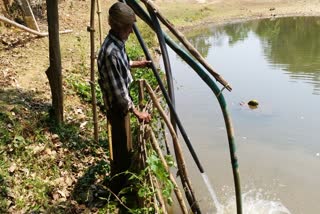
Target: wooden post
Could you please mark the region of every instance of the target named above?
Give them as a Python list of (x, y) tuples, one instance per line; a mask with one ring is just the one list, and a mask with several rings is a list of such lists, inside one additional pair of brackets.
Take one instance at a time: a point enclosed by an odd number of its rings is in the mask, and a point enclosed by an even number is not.
[(46, 72), (49, 82), (51, 90), (52, 98), (52, 105), (54, 114), (53, 116), (57, 123), (63, 122), (63, 95), (62, 80), (61, 57), (60, 50), (59, 33), (58, 4), (58, 0), (46, 0), (47, 8), (48, 29), (49, 35), (49, 50), (50, 66)]

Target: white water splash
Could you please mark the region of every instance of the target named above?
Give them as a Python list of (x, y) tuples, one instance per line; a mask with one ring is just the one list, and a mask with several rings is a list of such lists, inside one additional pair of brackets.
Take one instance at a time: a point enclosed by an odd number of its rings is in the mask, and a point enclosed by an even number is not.
[(203, 173), (201, 173), (203, 179), (205, 184), (206, 184), (207, 187), (214, 204), (217, 211), (217, 213), (221, 213), (221, 214), (223, 213), (223, 209), (222, 206), (218, 200), (217, 196), (210, 182), (208, 177), (204, 171)]
[[(265, 199), (268, 198), (259, 191), (253, 190), (252, 190), (248, 192), (243, 194), (242, 195), (242, 199), (243, 213), (246, 214), (291, 214), (291, 212), (279, 201)], [(233, 198), (227, 201), (225, 205), (223, 205), (223, 210), (217, 213), (220, 214), (236, 214), (237, 212), (236, 205), (236, 201), (234, 197)]]

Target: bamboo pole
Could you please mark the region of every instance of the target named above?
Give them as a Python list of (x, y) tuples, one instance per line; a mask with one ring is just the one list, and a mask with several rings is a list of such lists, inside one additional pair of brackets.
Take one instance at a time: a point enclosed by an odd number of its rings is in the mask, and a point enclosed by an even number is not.
[[(150, 185), (154, 193), (156, 189), (157, 196), (158, 194), (162, 195), (157, 191), (159, 190), (155, 188), (155, 184), (154, 184), (151, 171), (149, 167), (147, 168), (147, 172), (149, 179)], [(142, 131), (143, 142), (142, 140), (142, 145), (144, 152), (143, 152), (145, 160), (147, 160), (148, 155), (147, 153), (146, 144), (144, 136), (144, 125), (142, 124), (139, 126), (141, 127), (143, 132)], [(160, 213), (160, 210), (157, 202), (157, 198), (154, 194), (153, 199), (154, 205), (156, 213)], [(162, 203), (159, 200), (160, 204)]]
[(210, 64), (208, 64), (204, 58), (201, 55), (192, 45), (179, 30), (177, 30), (173, 24), (166, 18), (162, 15), (157, 7), (152, 1), (148, 0), (141, 0), (148, 8), (152, 9), (157, 16), (164, 25), (172, 32), (187, 49), (195, 58), (199, 60), (199, 61), (208, 71), (212, 76), (226, 88), (230, 91), (232, 90), (231, 86), (229, 85), (227, 81), (222, 78), (213, 68)]
[(103, 33), (102, 28), (101, 17), (102, 19), (101, 14), (101, 9), (100, 0), (96, 0), (97, 2), (97, 12), (98, 18), (99, 30), (99, 34), (100, 44), (102, 44), (102, 39)]
[(177, 182), (176, 182), (174, 177), (170, 172), (170, 170), (163, 155), (159, 145), (157, 142), (156, 138), (151, 128), (148, 125), (147, 130), (147, 135), (149, 135), (151, 143), (154, 149), (158, 155), (168, 174), (169, 174), (169, 178), (172, 183), (173, 183), (174, 187), (174, 191), (178, 201), (181, 209), (184, 214), (187, 214), (188, 212), (187, 208), (184, 201), (181, 191), (179, 189)]
[(181, 177), (182, 181), (186, 183), (189, 190), (189, 194), (192, 196), (193, 202), (192, 200), (192, 205), (195, 207), (199, 207), (193, 190), (192, 187), (186, 168), (184, 159), (182, 154), (182, 150), (177, 136), (174, 129), (164, 111), (158, 101), (151, 87), (147, 82), (143, 80), (146, 88), (155, 106), (158, 110), (161, 116), (164, 120), (172, 136), (173, 142), (175, 149), (176, 153), (176, 157)]
[[(0, 16), (0, 21), (4, 22), (13, 26), (19, 29), (26, 31), (30, 33), (38, 36), (39, 37), (45, 37), (49, 35), (48, 32), (40, 32), (27, 27), (23, 25), (17, 23), (1, 15)], [(63, 34), (70, 33), (73, 31), (71, 30), (66, 30), (64, 31), (59, 31), (59, 34)]]
[(139, 98), (139, 108), (142, 109), (144, 104), (143, 101), (144, 103), (144, 89), (143, 91), (144, 87), (144, 83), (143, 81), (139, 81), (139, 88), (138, 86), (139, 90), (138, 92)]
[(95, 63), (95, 47), (94, 34), (95, 30), (94, 27), (95, 21), (94, 23), (95, 4), (95, 0), (91, 0), (91, 4), (90, 21), (90, 25), (87, 29), (90, 33), (90, 38), (91, 58), (91, 68), (90, 83), (91, 87), (92, 103), (93, 120), (94, 130), (94, 139), (97, 143), (98, 141), (98, 131), (97, 112), (96, 96), (95, 85), (95, 71), (94, 67)]
[[(100, 0), (96, 0), (97, 2), (97, 12), (98, 18), (99, 32), (99, 36), (100, 46), (102, 45), (103, 37), (102, 25), (101, 18), (101, 9)], [(110, 156), (110, 159), (113, 160), (113, 156), (112, 139), (112, 129), (109, 119), (108, 121), (108, 117), (106, 117), (107, 121), (107, 130), (108, 140)], [(107, 102), (103, 102), (105, 103), (106, 106), (107, 104)]]
[(161, 121), (161, 127), (163, 134), (162, 132), (163, 136), (166, 149), (167, 155), (170, 155), (171, 154), (170, 151), (167, 138), (165, 129), (165, 125), (163, 121)]
[[(98, 16), (99, 32), (99, 37), (100, 45), (102, 45), (103, 39), (103, 35), (101, 18), (101, 9), (100, 0), (97, 0), (97, 12)], [(113, 156), (112, 151), (113, 153), (112, 144), (112, 129), (110, 121), (109, 122), (108, 117), (106, 117), (107, 121), (107, 130), (108, 140), (110, 155), (110, 159), (113, 160)], [(105, 102), (105, 106), (107, 103), (108, 102)]]
[(156, 189), (157, 197), (162, 211), (161, 213), (165, 214), (169, 214), (168, 213), (167, 209), (165, 205), (165, 201), (163, 197), (159, 183), (155, 176), (153, 175), (152, 177), (154, 185), (155, 185)]

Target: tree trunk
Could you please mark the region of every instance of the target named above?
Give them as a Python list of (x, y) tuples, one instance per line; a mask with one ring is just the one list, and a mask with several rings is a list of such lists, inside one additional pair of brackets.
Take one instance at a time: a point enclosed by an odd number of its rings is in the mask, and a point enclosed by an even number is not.
[(59, 33), (58, 4), (58, 0), (46, 0), (47, 8), (48, 29), (49, 35), (49, 50), (50, 66), (46, 72), (49, 82), (51, 90), (52, 96), (53, 117), (59, 125), (63, 120), (63, 95), (62, 80), (61, 57), (60, 50)]
[(24, 21), (26, 25), (27, 26), (32, 29), (38, 31), (40, 31), (38, 25), (36, 21), (33, 13), (29, 3), (28, 0), (20, 0), (18, 1), (21, 7), (23, 14)]

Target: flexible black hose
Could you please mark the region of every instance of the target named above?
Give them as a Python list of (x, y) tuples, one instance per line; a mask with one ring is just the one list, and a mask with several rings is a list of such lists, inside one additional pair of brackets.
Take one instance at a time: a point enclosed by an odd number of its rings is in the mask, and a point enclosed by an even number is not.
[[(175, 99), (173, 83), (172, 72), (169, 57), (167, 49), (165, 40), (158, 20), (156, 16), (153, 11), (148, 9), (149, 13), (156, 30), (156, 32), (160, 47), (162, 56), (163, 58), (164, 67), (166, 75), (166, 78), (168, 86), (168, 91), (171, 102), (174, 108), (175, 108)], [(173, 116), (171, 116), (171, 122), (176, 132), (177, 132), (176, 128), (176, 124), (175, 120)], [(170, 111), (171, 115), (173, 114), (171, 110)]]
[[(153, 62), (152, 61), (151, 66), (152, 70), (155, 76), (160, 88), (172, 114), (176, 122), (182, 136), (187, 145), (188, 148), (200, 172), (203, 173), (204, 171), (202, 166), (197, 156), (183, 126), (176, 112), (169, 96), (161, 79)], [(141, 36), (138, 30), (134, 26), (134, 31), (137, 36), (139, 42), (146, 56), (147, 60), (151, 60), (152, 59), (150, 54), (148, 51), (146, 46), (142, 40)]]

